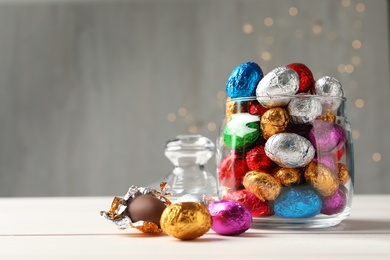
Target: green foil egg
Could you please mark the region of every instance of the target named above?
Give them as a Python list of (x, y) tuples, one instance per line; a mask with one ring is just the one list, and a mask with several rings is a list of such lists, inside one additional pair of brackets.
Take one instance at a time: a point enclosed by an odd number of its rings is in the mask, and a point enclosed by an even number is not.
[(231, 119), (224, 128), (223, 135), (224, 144), (230, 149), (235, 150), (239, 150), (254, 144), (260, 135), (259, 116), (250, 115), (249, 113), (240, 113), (238, 114), (233, 114)]

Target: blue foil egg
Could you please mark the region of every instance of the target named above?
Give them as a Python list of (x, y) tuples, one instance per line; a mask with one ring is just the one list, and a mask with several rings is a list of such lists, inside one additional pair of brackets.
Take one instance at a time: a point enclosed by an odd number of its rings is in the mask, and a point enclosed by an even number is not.
[(259, 65), (254, 62), (247, 62), (241, 64), (234, 69), (231, 73), (226, 84), (226, 92), (229, 97), (233, 98), (254, 96), (256, 92), (256, 88), (258, 83), (263, 77), (263, 73)]
[(310, 187), (308, 186), (306, 187), (293, 187), (284, 192), (275, 200), (274, 207), (274, 211), (277, 216), (284, 218), (308, 218), (313, 217), (320, 213), (322, 206), (322, 201), (318, 194)]

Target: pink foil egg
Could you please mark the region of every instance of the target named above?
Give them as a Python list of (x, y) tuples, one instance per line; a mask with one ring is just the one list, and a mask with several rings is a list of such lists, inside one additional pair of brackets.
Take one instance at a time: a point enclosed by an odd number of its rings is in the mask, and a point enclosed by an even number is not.
[(322, 214), (329, 215), (337, 214), (343, 211), (346, 205), (347, 201), (347, 191), (343, 186), (339, 186), (341, 187), (332, 195), (323, 199), (323, 205), (321, 211)]
[(328, 121), (318, 120), (313, 121), (313, 127), (310, 131), (308, 137), (310, 141), (314, 147), (317, 151), (328, 152), (336, 151), (340, 149), (344, 145), (346, 141), (346, 136), (345, 131), (342, 126)]
[(211, 229), (217, 233), (221, 235), (228, 235), (232, 236), (237, 235), (243, 233), (250, 228), (252, 221), (252, 215), (250, 210), (244, 205), (236, 201), (232, 200), (220, 200), (212, 203), (208, 205), (208, 209), (212, 218), (212, 224)]

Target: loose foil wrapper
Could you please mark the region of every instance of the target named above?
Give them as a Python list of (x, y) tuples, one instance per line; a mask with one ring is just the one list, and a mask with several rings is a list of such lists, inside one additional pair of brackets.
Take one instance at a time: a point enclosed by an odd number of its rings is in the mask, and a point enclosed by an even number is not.
[(133, 222), (130, 218), (126, 213), (127, 206), (137, 197), (143, 195), (150, 195), (154, 196), (164, 202), (167, 206), (171, 204), (170, 200), (165, 197), (171, 195), (169, 192), (169, 186), (164, 182), (160, 184), (160, 191), (151, 188), (145, 187), (139, 187), (132, 185), (127, 192), (123, 198), (118, 197), (114, 197), (109, 211), (101, 211), (100, 215), (112, 222), (120, 229), (136, 228), (142, 232), (147, 233), (161, 233), (162, 231), (156, 224), (151, 222), (141, 221)]

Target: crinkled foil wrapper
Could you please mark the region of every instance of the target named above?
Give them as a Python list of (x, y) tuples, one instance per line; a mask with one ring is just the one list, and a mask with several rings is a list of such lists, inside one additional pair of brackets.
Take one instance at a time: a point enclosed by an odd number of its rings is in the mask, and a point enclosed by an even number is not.
[(118, 197), (114, 197), (109, 211), (101, 211), (100, 215), (112, 222), (120, 229), (135, 228), (145, 233), (161, 233), (162, 231), (156, 224), (151, 222), (141, 221), (133, 222), (130, 218), (126, 213), (126, 209), (130, 202), (136, 198), (141, 195), (151, 195), (156, 197), (165, 203), (167, 206), (171, 204), (170, 200), (165, 197), (170, 195), (169, 190), (169, 186), (164, 182), (160, 184), (160, 191), (151, 188), (145, 187), (138, 187), (133, 185), (129, 188), (127, 192), (123, 198)]

